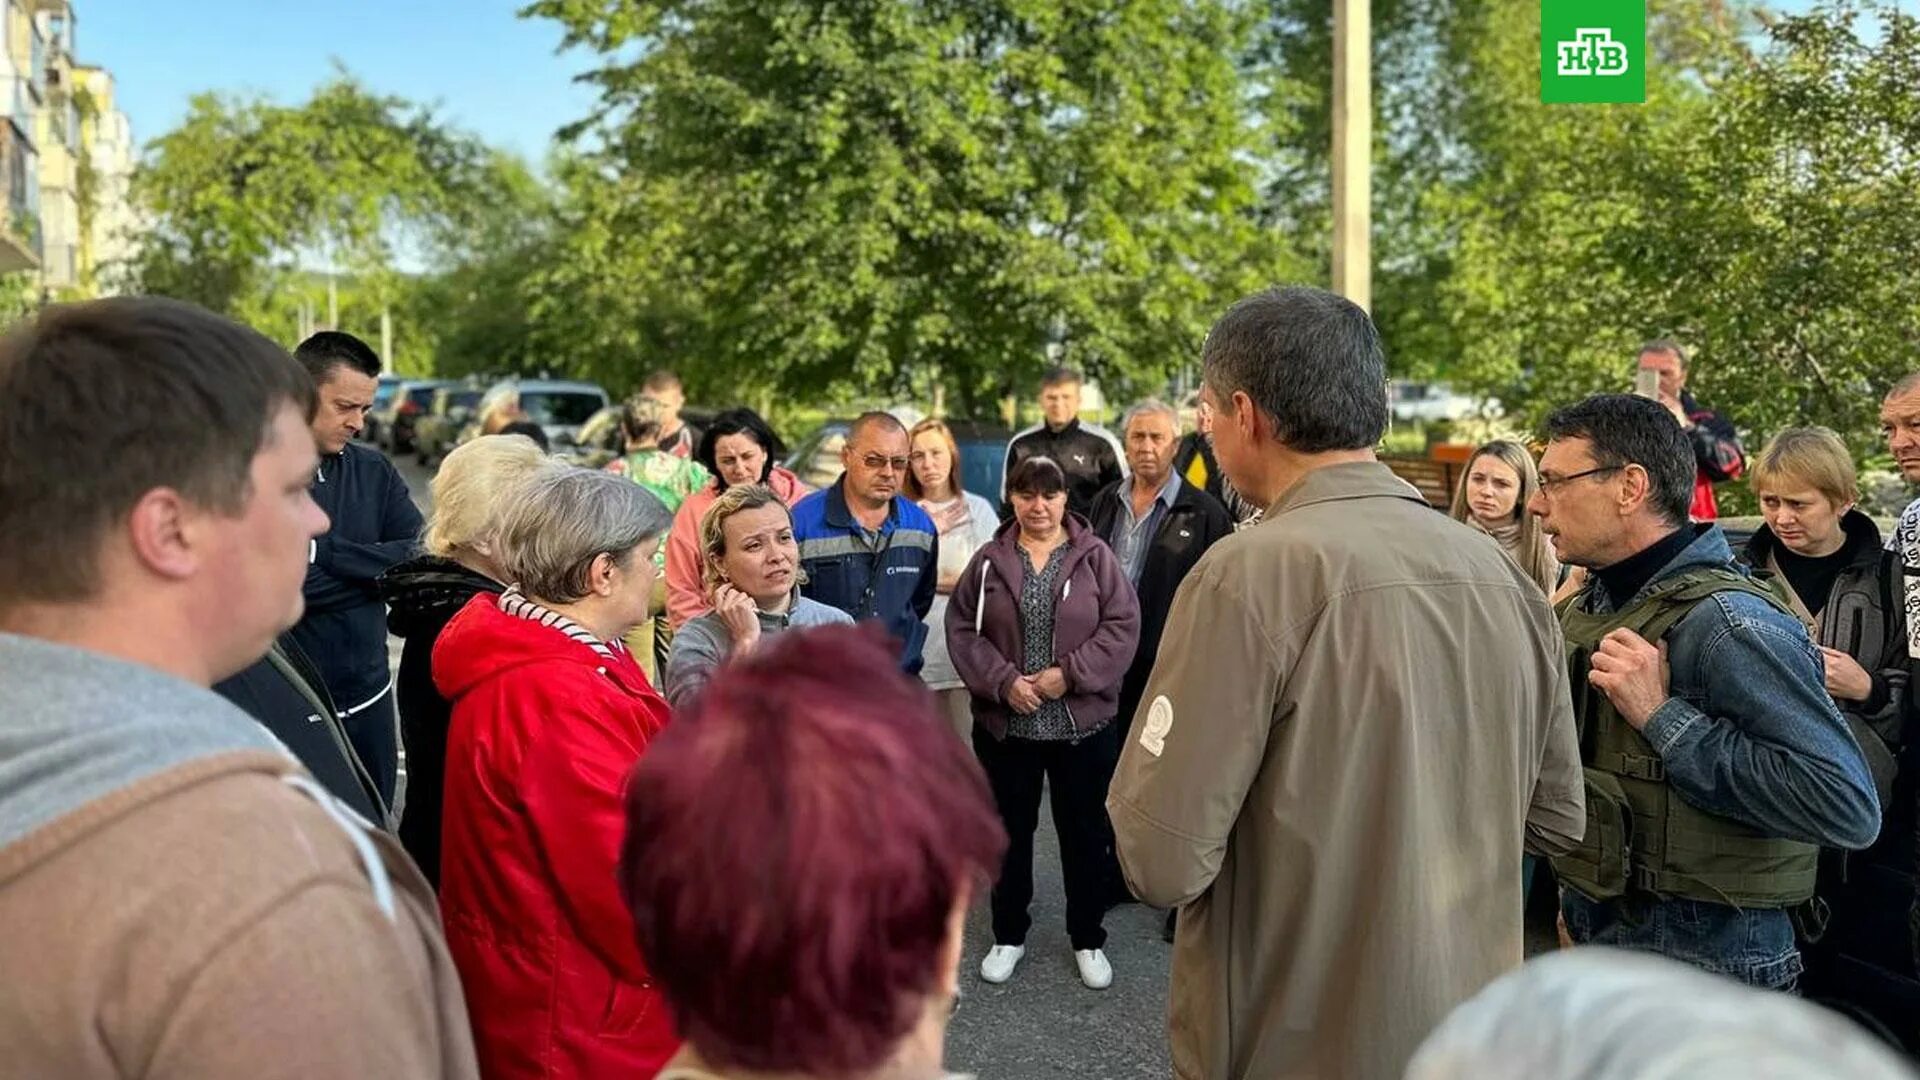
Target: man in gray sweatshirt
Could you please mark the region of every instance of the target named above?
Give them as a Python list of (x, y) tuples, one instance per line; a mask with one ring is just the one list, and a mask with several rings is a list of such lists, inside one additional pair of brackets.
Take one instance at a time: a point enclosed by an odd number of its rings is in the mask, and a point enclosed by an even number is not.
[(309, 543), (327, 524), (307, 492), (317, 458), (308, 420), (315, 405), (312, 383), (285, 352), (260, 335), (186, 303), (126, 297), (52, 308), (0, 341), (0, 958), (0, 1060), (7, 1075), (59, 1077), (471, 1077), (477, 1074), (461, 991), (442, 939), (430, 890), (396, 843), (329, 797), (265, 729), (207, 688), (254, 662), (300, 614)]

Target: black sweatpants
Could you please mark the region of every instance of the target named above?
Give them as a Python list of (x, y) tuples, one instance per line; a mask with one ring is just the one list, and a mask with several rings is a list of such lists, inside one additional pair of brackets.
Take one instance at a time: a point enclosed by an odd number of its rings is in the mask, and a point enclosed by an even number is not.
[(1041, 741), (1013, 738), (998, 740), (977, 724), (973, 736), (975, 751), (988, 777), (1009, 842), (991, 902), (995, 944), (1023, 946), (1031, 923), (1029, 908), (1033, 891), (1033, 843), (1044, 783), (1050, 786), (1054, 824), (1059, 838), (1065, 884), (1069, 938), (1075, 951), (1102, 948), (1106, 937), (1102, 922), (1108, 899), (1105, 798), (1118, 750), (1116, 727), (1112, 724), (1076, 740)]

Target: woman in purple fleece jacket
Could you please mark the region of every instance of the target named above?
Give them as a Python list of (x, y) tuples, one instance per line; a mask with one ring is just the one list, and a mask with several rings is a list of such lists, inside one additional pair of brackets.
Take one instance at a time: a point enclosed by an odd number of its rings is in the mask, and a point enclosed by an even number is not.
[(972, 694), (975, 750), (989, 778), (1010, 842), (991, 898), (995, 944), (982, 963), (981, 977), (992, 984), (1007, 981), (1024, 954), (1032, 889), (1032, 846), (1044, 779), (1050, 786), (1065, 878), (1068, 929), (1080, 976), (1089, 989), (1103, 989), (1112, 984), (1102, 921), (1107, 901), (1105, 794), (1118, 752), (1114, 721), (1121, 683), (1138, 644), (1140, 617), (1134, 589), (1115, 555), (1084, 521), (1066, 510), (1066, 479), (1060, 467), (1047, 457), (1034, 457), (1017, 465), (1007, 480), (1014, 517), (972, 559), (953, 590), (946, 615), (947, 642), (954, 666)]

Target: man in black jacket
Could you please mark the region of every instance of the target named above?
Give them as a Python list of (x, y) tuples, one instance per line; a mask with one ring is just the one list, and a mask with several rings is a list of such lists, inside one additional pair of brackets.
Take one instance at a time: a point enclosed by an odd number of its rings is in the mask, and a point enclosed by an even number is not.
[[(1015, 466), (1030, 457), (1046, 456), (1060, 466), (1067, 479), (1068, 509), (1084, 517), (1089, 514), (1094, 496), (1105, 487), (1124, 478), (1119, 444), (1110, 433), (1096, 425), (1082, 424), (1078, 418), (1081, 401), (1081, 379), (1077, 372), (1060, 366), (1044, 375), (1040, 394), (1044, 423), (1017, 434), (1009, 444), (1003, 476), (1010, 476)], [(1001, 520), (1011, 519), (1011, 508), (1002, 491)]]
[(1639, 369), (1657, 374), (1658, 399), (1685, 431), (1696, 460), (1696, 476), (1690, 514), (1693, 521), (1713, 521), (1718, 515), (1714, 484), (1740, 479), (1746, 468), (1746, 455), (1734, 426), (1716, 411), (1704, 408), (1687, 392), (1688, 360), (1682, 347), (1669, 339), (1656, 339), (1642, 346), (1638, 359)]
[(1151, 399), (1130, 409), (1123, 422), (1131, 478), (1111, 484), (1094, 498), (1090, 522), (1096, 533), (1108, 541), (1137, 590), (1141, 611), (1141, 629), (1138, 649), (1122, 684), (1116, 721), (1124, 744), (1142, 691), (1153, 667), (1165, 621), (1176, 592), (1189, 571), (1215, 542), (1233, 532), (1233, 520), (1219, 500), (1184, 480), (1172, 469), (1177, 443), (1176, 415), (1169, 406)]
[(336, 710), (317, 673), (290, 634), (282, 634), (263, 659), (211, 688), (254, 718), (284, 744), (326, 790), (376, 826), (386, 827), (388, 809), (372, 778), (354, 750)]
[(391, 806), (398, 774), (398, 745), (384, 605), (374, 583), (381, 573), (415, 553), (423, 522), (402, 477), (384, 454), (352, 441), (364, 425), (382, 365), (373, 350), (353, 335), (323, 330), (303, 342), (294, 353), (318, 388), (318, 406), (311, 426), (322, 460), (309, 492), (330, 519), (330, 530), (313, 543), (304, 590), (307, 612), (291, 634), (314, 663), (344, 722), (356, 751), (374, 777), (381, 799)]
[[(1213, 544), (1234, 531), (1234, 521), (1221, 501), (1183, 478), (1173, 466), (1178, 449), (1176, 412), (1159, 401), (1147, 400), (1128, 411), (1122, 425), (1131, 477), (1110, 484), (1095, 496), (1089, 517), (1093, 530), (1110, 544), (1135, 588), (1141, 613), (1140, 642), (1121, 685), (1116, 725), (1121, 745), (1125, 745), (1138, 704), (1152, 670), (1170, 607), (1182, 580)], [(1108, 836), (1108, 872), (1113, 903), (1132, 900)], [(1175, 916), (1169, 911), (1164, 937), (1171, 942)]]

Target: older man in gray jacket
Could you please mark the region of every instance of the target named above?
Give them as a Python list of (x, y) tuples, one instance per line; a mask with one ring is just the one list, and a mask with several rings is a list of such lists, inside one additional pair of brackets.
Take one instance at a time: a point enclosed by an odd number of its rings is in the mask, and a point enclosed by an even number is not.
[(1384, 358), (1374, 326), (1359, 307), (1321, 290), (1291, 288), (1243, 299), (1212, 329), (1204, 349), (1204, 398), (1215, 412), (1215, 451), (1230, 481), (1268, 510), (1262, 523), (1218, 542), (1183, 582), (1108, 799), (1121, 861), (1135, 893), (1151, 904), (1181, 907), (1171, 998), (1172, 1065), (1181, 1080), (1398, 1077), (1420, 1040), (1449, 1010), (1522, 960), (1521, 855), (1563, 852), (1584, 832), (1584, 800), (1561, 635), (1545, 597), (1494, 545), (1432, 509), (1373, 457), (1387, 419)]

